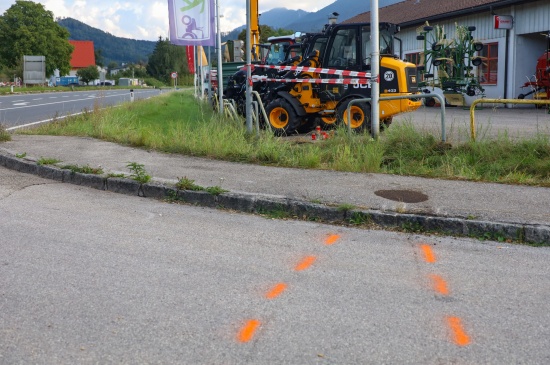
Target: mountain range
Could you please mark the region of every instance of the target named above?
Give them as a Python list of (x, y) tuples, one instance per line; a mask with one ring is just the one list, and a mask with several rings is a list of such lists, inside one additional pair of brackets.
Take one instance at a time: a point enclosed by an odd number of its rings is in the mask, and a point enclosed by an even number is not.
[[(138, 40), (118, 37), (71, 18), (61, 18), (56, 21), (70, 32), (70, 40), (93, 40), (96, 50), (101, 50), (104, 66), (115, 61), (119, 66), (123, 63), (135, 63), (146, 62), (149, 56), (155, 48), (156, 42), (152, 41)], [(343, 21), (359, 14), (370, 10), (370, 0), (338, 0), (316, 12), (309, 12), (305, 10), (291, 10), (284, 8), (276, 8), (263, 12), (260, 17), (260, 24), (267, 25), (276, 29), (282, 28), (290, 31), (313, 32), (319, 32), (327, 22), (330, 14), (339, 13), (338, 21)], [(235, 39), (245, 26), (245, 24), (223, 35), (222, 40)], [(404, 1), (405, 0), (379, 0), (379, 7), (383, 7)]]
[[(370, 11), (371, 0), (338, 0), (316, 12), (312, 12), (298, 19), (286, 18), (290, 21), (282, 27), (284, 28), (303, 32), (319, 32), (328, 21), (328, 17), (333, 13), (338, 13), (338, 21), (341, 22), (362, 13)], [(379, 8), (388, 6), (406, 0), (379, 0)], [(259, 21), (262, 22), (264, 14), (262, 14)]]

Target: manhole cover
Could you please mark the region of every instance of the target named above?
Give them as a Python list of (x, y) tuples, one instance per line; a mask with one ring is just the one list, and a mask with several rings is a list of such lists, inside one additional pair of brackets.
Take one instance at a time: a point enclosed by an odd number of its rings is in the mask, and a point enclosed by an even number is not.
[(429, 198), (428, 196), (420, 192), (409, 190), (379, 190), (375, 191), (375, 195), (394, 201), (398, 202), (411, 203), (418, 203), (423, 202), (428, 200)]

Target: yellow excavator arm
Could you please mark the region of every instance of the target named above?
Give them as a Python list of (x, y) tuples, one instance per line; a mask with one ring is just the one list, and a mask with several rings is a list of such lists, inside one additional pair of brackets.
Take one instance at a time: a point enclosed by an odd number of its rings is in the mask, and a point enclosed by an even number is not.
[(260, 58), (260, 46), (259, 48), (260, 40), (259, 13), (258, 6), (258, 0), (250, 0), (250, 16), (251, 20), (250, 30), (251, 34), (252, 54), (252, 59), (258, 61)]

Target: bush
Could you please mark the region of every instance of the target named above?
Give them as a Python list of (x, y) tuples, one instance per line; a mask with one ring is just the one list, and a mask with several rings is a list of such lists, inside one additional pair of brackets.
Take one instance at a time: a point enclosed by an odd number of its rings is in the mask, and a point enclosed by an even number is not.
[(152, 86), (158, 88), (166, 86), (164, 83), (156, 79), (151, 77), (152, 78), (147, 78), (143, 80), (146, 85), (148, 86)]

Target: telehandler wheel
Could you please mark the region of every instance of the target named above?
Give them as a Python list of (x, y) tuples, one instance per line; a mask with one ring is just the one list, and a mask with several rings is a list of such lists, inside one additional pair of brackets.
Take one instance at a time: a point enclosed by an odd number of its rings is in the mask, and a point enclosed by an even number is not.
[[(357, 104), (353, 104), (351, 107), (351, 129), (357, 132), (360, 132), (366, 129), (370, 131), (371, 123), (370, 124), (371, 115), (371, 111), (370, 104), (364, 103)], [(349, 99), (344, 102), (337, 108), (337, 112), (339, 117), (347, 127), (348, 124), (348, 116), (346, 111), (349, 104), (353, 99)]]
[(284, 99), (280, 98), (269, 103), (266, 109), (266, 113), (268, 120), (268, 122), (276, 135), (289, 135), (295, 132), (300, 125), (300, 121), (295, 110), (293, 108), (289, 102)]
[(326, 116), (322, 116), (318, 117), (318, 125), (324, 130), (334, 129), (336, 126), (338, 119), (336, 115), (328, 115)]

